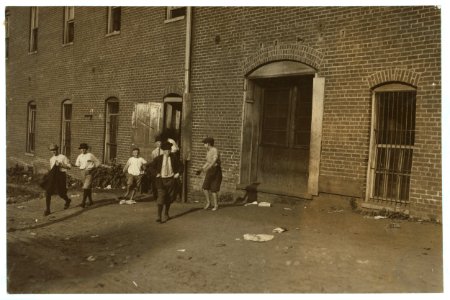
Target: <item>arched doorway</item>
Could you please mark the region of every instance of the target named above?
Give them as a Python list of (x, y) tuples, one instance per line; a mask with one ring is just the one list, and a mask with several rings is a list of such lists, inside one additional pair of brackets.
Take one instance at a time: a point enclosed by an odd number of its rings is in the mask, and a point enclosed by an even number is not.
[[(241, 168), (241, 185), (257, 183), (257, 189), (262, 192), (306, 198), (310, 198), (312, 194), (317, 194), (318, 168), (320, 157), (320, 135), (317, 141), (317, 131), (321, 131), (321, 122), (323, 94), (323, 78), (316, 77), (316, 70), (309, 66), (296, 61), (277, 61), (262, 66), (247, 75)], [(319, 114), (321, 118), (313, 118), (313, 114)]]

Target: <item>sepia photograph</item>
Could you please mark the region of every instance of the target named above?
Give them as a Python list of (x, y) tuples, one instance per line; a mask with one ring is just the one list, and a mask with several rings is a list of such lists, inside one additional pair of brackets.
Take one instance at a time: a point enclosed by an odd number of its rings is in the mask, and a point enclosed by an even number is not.
[(3, 7), (4, 70), (2, 115), (4, 130), (3, 183), (6, 202), (3, 212), (4, 273), (2, 277), (5, 297), (40, 295), (107, 294), (377, 294), (444, 296), (443, 182), (442, 111), (443, 9), (438, 2), (426, 1), (422, 4), (366, 3), (268, 3), (146, 2), (99, 3), (77, 2), (21, 3), (7, 2)]

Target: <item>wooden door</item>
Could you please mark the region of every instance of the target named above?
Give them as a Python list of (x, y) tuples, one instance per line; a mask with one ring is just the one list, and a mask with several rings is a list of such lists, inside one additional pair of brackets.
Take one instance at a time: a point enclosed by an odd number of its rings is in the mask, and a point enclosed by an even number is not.
[(311, 131), (312, 91), (312, 76), (298, 76), (285, 78), (267, 79), (262, 82), (263, 90), (261, 111), (257, 169), (257, 177), (261, 190), (279, 194), (296, 195), (307, 193), (310, 139)]

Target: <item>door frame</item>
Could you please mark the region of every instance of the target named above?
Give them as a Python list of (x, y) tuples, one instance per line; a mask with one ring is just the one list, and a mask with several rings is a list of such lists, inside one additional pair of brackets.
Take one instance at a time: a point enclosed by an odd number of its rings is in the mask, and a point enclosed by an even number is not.
[(267, 64), (256, 69), (244, 78), (243, 111), (242, 117), (241, 144), (241, 161), (238, 188), (242, 188), (255, 183), (256, 179), (257, 161), (257, 154), (259, 142), (259, 125), (261, 113), (261, 103), (258, 101), (261, 96), (262, 90), (256, 83), (255, 79), (260, 78), (264, 78), (313, 74), (315, 75), (313, 79), (313, 92), (311, 126), (310, 151), (308, 179), (308, 190), (306, 195), (293, 195), (307, 198), (311, 198), (312, 195), (318, 195), (319, 188), (320, 158), (322, 136), (323, 110), (325, 79), (324, 77), (319, 77), (317, 70), (300, 62), (287, 61), (289, 65), (288, 74), (285, 67), (281, 73), (279, 70), (283, 60), (271, 63), (276, 67), (272, 68)]

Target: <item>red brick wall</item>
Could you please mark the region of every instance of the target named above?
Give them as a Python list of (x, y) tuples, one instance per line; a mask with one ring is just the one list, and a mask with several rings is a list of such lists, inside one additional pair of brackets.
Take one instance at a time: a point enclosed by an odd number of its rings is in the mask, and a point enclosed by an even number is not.
[[(224, 173), (224, 190), (234, 190), (239, 175), (244, 73), (241, 68), (262, 49), (277, 46), (308, 46), (323, 54), (323, 60), (320, 64), (319, 75), (326, 78), (324, 109), (322, 147), (319, 184), (322, 192), (341, 193), (339, 186), (346, 186), (348, 194), (363, 198), (365, 193), (371, 112), (371, 88), (368, 84), (369, 77), (376, 72), (394, 69), (405, 69), (422, 75), (417, 87), (417, 128), (411, 188), (411, 215), (432, 215), (439, 218), (441, 211), (440, 107), (441, 100), (440, 57), (440, 10), (434, 7), (333, 7), (235, 8), (204, 8), (194, 9), (192, 77), (193, 119), (193, 169), (201, 165), (204, 154), (200, 140), (207, 135), (212, 135), (216, 138), (218, 148), (222, 150)], [(198, 188), (201, 180), (194, 176), (191, 181), (191, 185)], [(281, 54), (275, 51), (268, 55), (275, 59)]]
[[(71, 99), (73, 103), (72, 140), (72, 161), (76, 158), (79, 143), (86, 142), (92, 147), (92, 152), (100, 158), (103, 158), (105, 121), (105, 101), (110, 97), (117, 97), (120, 102), (120, 117), (118, 159), (121, 163), (129, 156), (131, 144), (131, 118), (134, 102), (161, 101), (168, 92), (179, 92), (171, 90), (183, 85), (184, 73), (185, 19), (165, 24), (165, 7), (149, 7), (145, 8), (129, 7), (122, 8), (121, 32), (117, 35), (106, 36), (107, 24), (107, 7), (75, 7), (75, 32), (74, 45), (62, 46), (63, 30), (63, 7), (39, 7), (39, 32), (38, 53), (28, 55), (29, 8), (21, 7), (10, 7), (10, 56), (6, 62), (8, 107), (7, 128), (8, 156), (30, 162), (48, 158), (47, 145), (52, 142), (60, 144), (61, 102), (66, 99)], [(37, 145), (35, 157), (25, 156), (26, 122), (27, 102), (35, 99), (37, 106)], [(83, 116), (89, 113), (90, 109), (95, 110), (92, 120)]]

